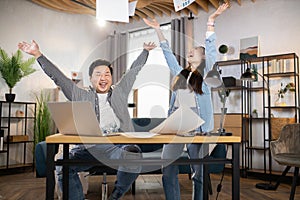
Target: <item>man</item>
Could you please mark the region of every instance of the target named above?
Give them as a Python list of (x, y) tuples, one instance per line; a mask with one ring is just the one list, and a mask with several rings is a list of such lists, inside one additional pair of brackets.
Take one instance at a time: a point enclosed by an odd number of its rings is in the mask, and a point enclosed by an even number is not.
[[(101, 59), (95, 61), (90, 65), (89, 74), (91, 85), (88, 91), (77, 87), (72, 80), (67, 77), (49, 60), (42, 54), (37, 43), (33, 40), (32, 43), (22, 42), (18, 44), (19, 49), (35, 57), (43, 70), (61, 89), (68, 100), (73, 101), (90, 101), (94, 107), (97, 118), (103, 130), (124, 131), (134, 131), (131, 121), (127, 106), (128, 96), (131, 90), (137, 75), (146, 62), (150, 50), (154, 49), (157, 46), (153, 43), (143, 44), (144, 48), (142, 52), (134, 62), (129, 70), (116, 85), (112, 86), (112, 78), (113, 68), (109, 62)], [(107, 144), (105, 145), (91, 145), (85, 146), (83, 145), (77, 146), (70, 151), (69, 155), (70, 159), (78, 159), (82, 158), (89, 159), (101, 158), (112, 159), (124, 158), (132, 152), (140, 155), (140, 149), (135, 145), (119, 145)], [(117, 180), (113, 191), (109, 199), (118, 199), (123, 196), (138, 176), (138, 172), (134, 172), (134, 170), (120, 167), (117, 174)], [(83, 200), (84, 196), (81, 183), (77, 173), (88, 169), (92, 166), (70, 166), (69, 185), (69, 199), (74, 200)], [(60, 166), (56, 168), (60, 188), (62, 188), (62, 170)]]

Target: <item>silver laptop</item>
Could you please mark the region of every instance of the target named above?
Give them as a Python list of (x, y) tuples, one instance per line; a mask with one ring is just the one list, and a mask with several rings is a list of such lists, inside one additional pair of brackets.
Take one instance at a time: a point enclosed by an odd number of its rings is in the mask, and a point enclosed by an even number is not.
[[(101, 130), (94, 110), (91, 102), (79, 102), (74, 101), (70, 102), (49, 102), (48, 104), (49, 110), (54, 121), (59, 131), (59, 133), (67, 135), (93, 136), (109, 136), (106, 134), (104, 135)], [(116, 134), (109, 134), (112, 135), (118, 135)]]

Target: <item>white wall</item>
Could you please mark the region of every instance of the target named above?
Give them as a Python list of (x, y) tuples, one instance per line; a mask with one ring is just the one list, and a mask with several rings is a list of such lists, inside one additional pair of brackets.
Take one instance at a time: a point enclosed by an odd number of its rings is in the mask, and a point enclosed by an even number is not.
[[(38, 43), (42, 52), (56, 64), (57, 64), (66, 75), (70, 76), (72, 71), (79, 71), (84, 67), (88, 67), (90, 63), (95, 57), (100, 58), (107, 58), (106, 47), (105, 41), (107, 36), (111, 31), (114, 25), (108, 24), (105, 28), (100, 28), (96, 23), (95, 16), (70, 14), (54, 11), (40, 6), (28, 1), (20, 0), (0, 0), (0, 47), (10, 53), (17, 51), (17, 45), (19, 41), (30, 41), (33, 39)], [(56, 86), (52, 80), (43, 73), (38, 64), (34, 65), (39, 71), (21, 80), (12, 91), (16, 94), (16, 101), (23, 101), (32, 100), (31, 95), (32, 91), (38, 91), (42, 88), (51, 88)], [(4, 93), (9, 91), (3, 79), (0, 79), (0, 100), (4, 100)], [(26, 55), (25, 58), (30, 57)]]
[[(299, 57), (300, 53), (300, 40), (299, 36), (300, 30), (300, 14), (298, 10), (300, 7), (300, 1), (294, 0), (264, 0), (254, 2), (250, 1), (243, 1), (240, 7), (236, 2), (232, 2), (232, 7), (216, 20), (217, 46), (221, 44), (226, 44), (235, 48), (235, 53), (229, 56), (229, 59), (235, 59), (239, 58), (239, 43), (240, 39), (255, 36), (259, 36), (260, 44), (260, 55), (263, 56), (277, 54), (295, 52)], [(202, 13), (195, 21), (195, 41), (201, 42), (203, 39), (207, 17), (212, 11), (208, 14)]]

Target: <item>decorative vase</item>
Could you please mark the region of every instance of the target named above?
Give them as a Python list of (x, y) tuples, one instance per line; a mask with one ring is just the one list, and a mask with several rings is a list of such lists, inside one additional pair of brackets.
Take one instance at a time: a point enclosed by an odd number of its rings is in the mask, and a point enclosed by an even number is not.
[(284, 97), (281, 96), (277, 98), (275, 102), (275, 106), (286, 106), (287, 105), (285, 101)]
[(12, 93), (6, 93), (5, 96), (6, 102), (14, 102), (15, 98), (16, 95)]

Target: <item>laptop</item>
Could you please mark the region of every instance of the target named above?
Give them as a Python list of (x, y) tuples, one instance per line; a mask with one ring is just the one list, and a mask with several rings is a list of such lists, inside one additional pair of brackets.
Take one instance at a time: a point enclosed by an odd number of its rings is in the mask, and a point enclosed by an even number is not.
[(101, 130), (94, 110), (91, 102), (75, 101), (70, 102), (48, 102), (48, 106), (51, 116), (55, 123), (60, 133), (66, 135), (92, 136), (102, 136), (119, 135), (115, 133), (103, 134)]

